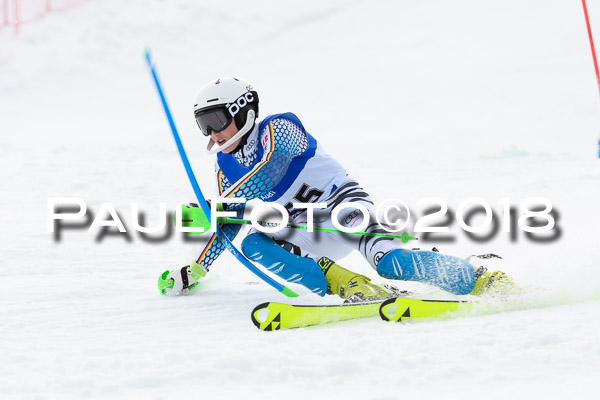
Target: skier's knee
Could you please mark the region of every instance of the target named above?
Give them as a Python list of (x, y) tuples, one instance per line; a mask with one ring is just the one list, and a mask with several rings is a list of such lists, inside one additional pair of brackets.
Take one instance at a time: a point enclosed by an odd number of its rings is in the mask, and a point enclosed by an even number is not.
[(243, 239), (241, 247), (243, 252), (246, 257), (251, 258), (258, 252), (263, 252), (270, 247), (278, 246), (295, 256), (302, 257), (302, 251), (300, 247), (290, 242), (284, 240), (274, 239), (263, 233), (257, 232), (249, 235)]
[(260, 255), (256, 253), (264, 252), (268, 246), (273, 245), (277, 245), (272, 239), (263, 233), (257, 232), (249, 235), (244, 238), (241, 244), (241, 249), (244, 255), (252, 260)]

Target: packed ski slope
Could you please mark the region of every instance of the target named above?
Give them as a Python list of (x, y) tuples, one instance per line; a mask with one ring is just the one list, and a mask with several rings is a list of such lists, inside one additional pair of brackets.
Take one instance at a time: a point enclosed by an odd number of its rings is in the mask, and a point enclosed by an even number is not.
[[(600, 131), (600, 105), (581, 3), (561, 1), (319, 1), (287, 2), (109, 0), (93, 1), (25, 26), (17, 37), (6, 29), (0, 31), (0, 154), (2, 179), (0, 249), (0, 395), (3, 399), (160, 398), (238, 397), (250, 398), (466, 398), (594, 398), (600, 359), (598, 231), (600, 224), (600, 161), (597, 157)], [(493, 252), (504, 256), (500, 267), (532, 290), (523, 302), (550, 307), (428, 323), (390, 324), (374, 319), (289, 331), (261, 332), (252, 325), (249, 312), (260, 302), (288, 300), (250, 274), (229, 253), (222, 256), (193, 295), (177, 298), (161, 297), (155, 287), (162, 270), (190, 264), (203, 244), (174, 234), (156, 242), (145, 241), (133, 228), (130, 204), (137, 203), (152, 225), (158, 222), (158, 206), (194, 199), (142, 56), (145, 45), (150, 45), (173, 113), (200, 184), (208, 196), (214, 194), (213, 158), (204, 154), (205, 142), (192, 117), (193, 97), (200, 86), (216, 76), (237, 75), (252, 81), (261, 95), (261, 115), (293, 110), (309, 130), (379, 201), (398, 197), (418, 211), (417, 201), (432, 196), (443, 198), (454, 211), (466, 197), (482, 197), (499, 213), (498, 201), (507, 197), (517, 206), (527, 197), (546, 197), (558, 213), (558, 238), (546, 243), (534, 242), (517, 228), (515, 240), (501, 230), (484, 242), (472, 241), (454, 222), (450, 226), (451, 241), (411, 243), (460, 256)], [(48, 230), (48, 197), (80, 197), (96, 215), (103, 202), (113, 203), (130, 233), (100, 237), (84, 229), (63, 231), (59, 242)], [(381, 282), (357, 254), (338, 261)], [(600, 2), (588, 1), (592, 28), (600, 34)], [(400, 287), (425, 293), (434, 289), (425, 285), (397, 283)], [(323, 301), (306, 293), (298, 303)]]

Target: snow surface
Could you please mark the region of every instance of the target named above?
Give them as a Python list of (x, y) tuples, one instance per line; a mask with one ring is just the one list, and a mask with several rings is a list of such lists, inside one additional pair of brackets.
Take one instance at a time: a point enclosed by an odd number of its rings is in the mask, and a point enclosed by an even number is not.
[[(528, 0), (383, 1), (207, 1), (92, 1), (23, 26), (19, 37), (0, 29), (0, 157), (2, 161), (0, 290), (0, 397), (4, 399), (160, 398), (308, 398), (562, 398), (596, 398), (600, 353), (598, 245), (600, 161), (597, 157), (600, 120), (599, 96), (580, 2)], [(158, 222), (158, 204), (194, 200), (141, 52), (145, 45), (150, 45), (176, 121), (200, 183), (208, 195), (213, 194), (213, 158), (204, 154), (205, 143), (191, 115), (193, 97), (200, 86), (214, 77), (232, 75), (248, 78), (260, 92), (262, 115), (293, 110), (310, 131), (379, 201), (396, 196), (412, 206), (429, 195), (444, 198), (454, 210), (465, 198), (478, 195), (500, 211), (497, 201), (508, 196), (514, 205), (531, 196), (547, 197), (559, 212), (560, 239), (545, 244), (530, 241), (519, 231), (515, 242), (501, 231), (491, 240), (477, 244), (452, 224), (454, 242), (420, 243), (459, 256), (492, 252), (503, 255), (502, 267), (519, 282), (537, 287), (528, 304), (553, 307), (426, 323), (390, 324), (374, 319), (289, 331), (261, 332), (250, 323), (249, 312), (262, 301), (288, 301), (224, 253), (193, 295), (176, 298), (159, 296), (155, 283), (160, 272), (190, 263), (203, 244), (174, 236), (159, 243), (144, 242), (132, 228), (130, 205), (136, 201), (152, 223)], [(104, 202), (114, 203), (131, 234), (100, 239), (85, 230), (66, 230), (58, 243), (48, 231), (48, 197), (82, 197), (96, 215)], [(382, 282), (357, 254), (338, 261)], [(592, 29), (600, 33), (600, 1), (588, 0)], [(431, 291), (426, 285), (400, 284), (415, 291)], [(311, 303), (320, 300), (307, 294), (297, 302)]]

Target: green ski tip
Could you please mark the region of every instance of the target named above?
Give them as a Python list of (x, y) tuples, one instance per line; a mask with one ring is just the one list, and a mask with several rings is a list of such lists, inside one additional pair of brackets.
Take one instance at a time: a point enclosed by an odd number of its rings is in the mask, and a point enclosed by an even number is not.
[(284, 286), (282, 290), (280, 292), (286, 296), (289, 297), (298, 297), (299, 295), (291, 289), (285, 286)]

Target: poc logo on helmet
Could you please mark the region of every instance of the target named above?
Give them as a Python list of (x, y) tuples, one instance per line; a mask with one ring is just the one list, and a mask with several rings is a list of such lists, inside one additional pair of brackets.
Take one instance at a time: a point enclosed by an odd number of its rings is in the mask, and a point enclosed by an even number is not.
[(226, 106), (232, 117), (236, 117), (234, 116), (239, 112), (241, 108), (245, 107), (248, 103), (252, 103), (254, 100), (254, 98), (251, 92), (246, 92), (246, 93), (237, 98), (235, 102), (226, 105)]

